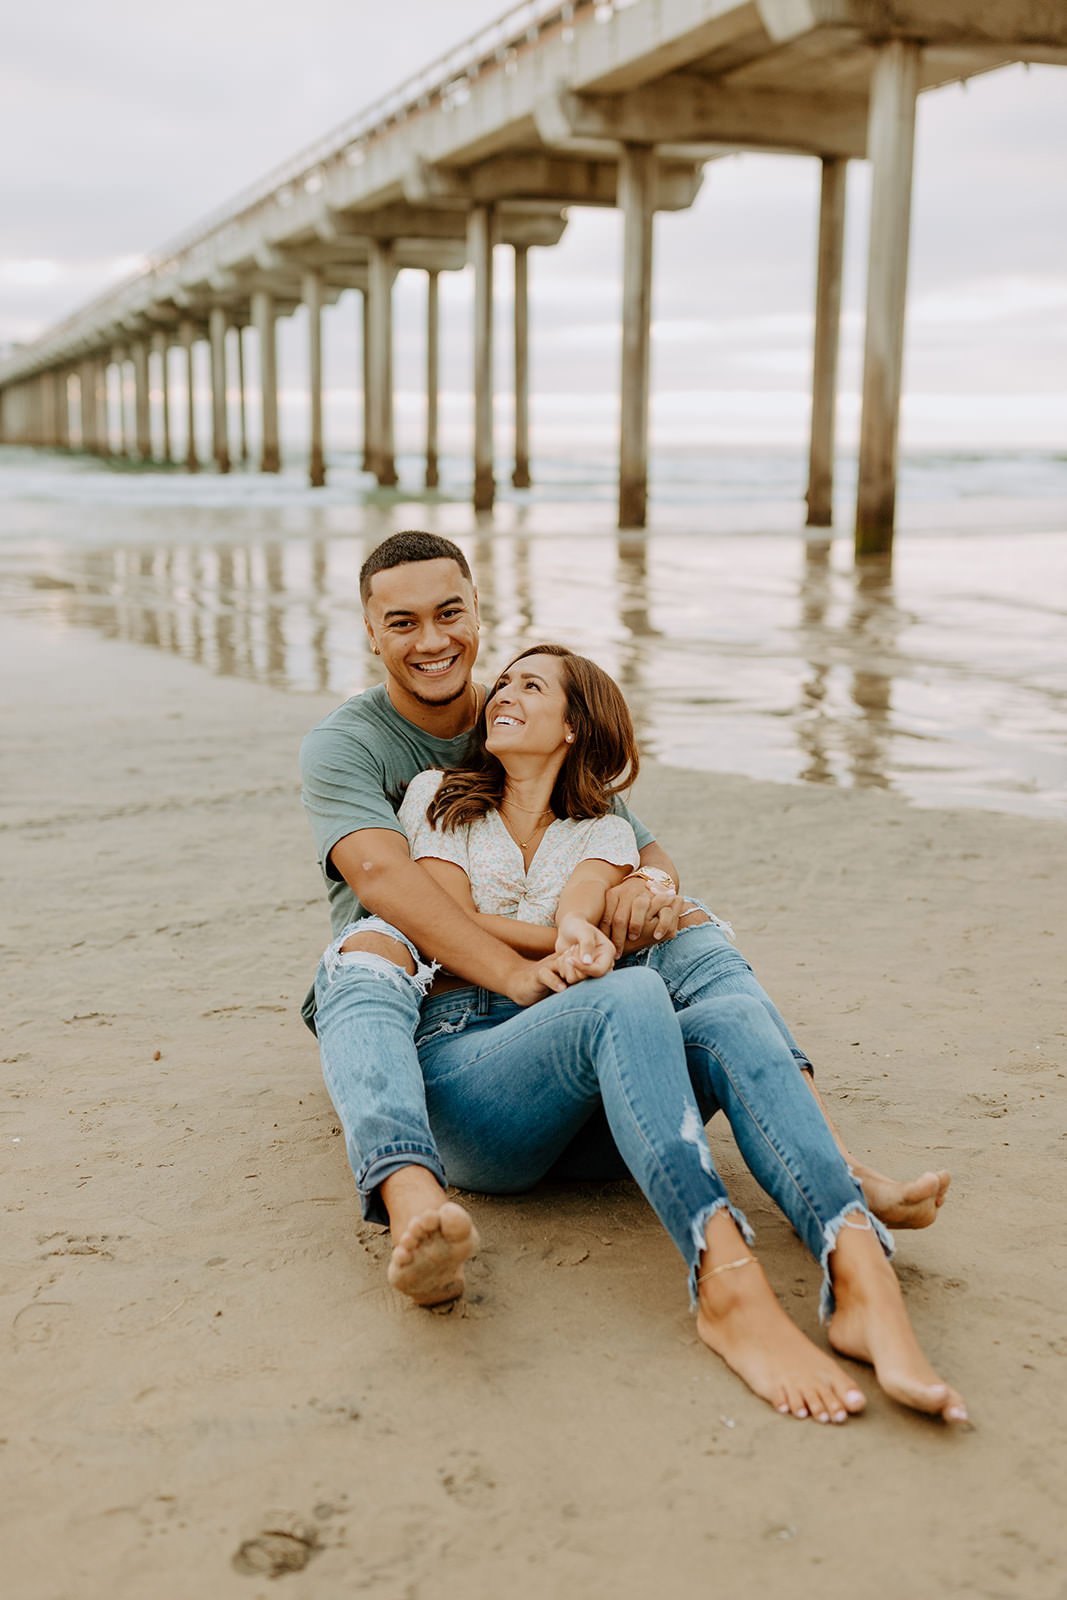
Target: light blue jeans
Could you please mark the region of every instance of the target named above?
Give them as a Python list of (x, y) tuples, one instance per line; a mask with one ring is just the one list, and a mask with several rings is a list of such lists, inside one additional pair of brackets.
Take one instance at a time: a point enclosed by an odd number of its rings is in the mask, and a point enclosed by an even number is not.
[(691, 1293), (708, 1219), (726, 1206), (750, 1239), (748, 1223), (731, 1205), (712, 1160), (702, 1125), (720, 1108), (726, 1113), (745, 1161), (824, 1267), (823, 1312), (832, 1308), (827, 1260), (842, 1224), (875, 1228), (887, 1249), (892, 1242), (866, 1209), (862, 1195), (797, 1067), (800, 1054), (773, 1006), (715, 924), (704, 924), (620, 965), (620, 969), (526, 1008), (470, 986), (418, 1002), (432, 972), (420, 963), (413, 978), (386, 960), (339, 954), (347, 929), (326, 952), (316, 983), (317, 1022), (327, 1086), (340, 1117), (367, 1217), (385, 1222), (378, 1186), (390, 1173), (414, 1162), (463, 1188), (499, 1194), (527, 1189), (545, 1175), (601, 1178), (628, 1169), (636, 1178), (689, 1267)]
[[(688, 899), (688, 908), (703, 911), (710, 919), (708, 923), (684, 925), (673, 939), (621, 959), (616, 970), (646, 967), (658, 973), (667, 988), (676, 1010), (681, 1011), (702, 1000), (732, 996), (749, 996), (763, 1007), (799, 1069), (815, 1073), (811, 1061), (795, 1040), (780, 1013), (759, 982), (750, 964), (733, 944), (733, 929), (696, 899)], [(626, 1175), (626, 1166), (614, 1141), (602, 1108), (598, 1108), (559, 1163), (555, 1176), (594, 1178), (604, 1181)], [(705, 1094), (703, 1082), (695, 1077), (692, 1083), (704, 1121), (709, 1122), (719, 1106)]]

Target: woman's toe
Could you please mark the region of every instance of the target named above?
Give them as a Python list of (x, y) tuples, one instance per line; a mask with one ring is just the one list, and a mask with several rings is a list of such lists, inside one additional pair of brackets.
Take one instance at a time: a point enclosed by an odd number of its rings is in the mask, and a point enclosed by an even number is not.
[(819, 1422), (828, 1423), (831, 1419), (832, 1412), (836, 1409), (832, 1389), (828, 1384), (820, 1384), (816, 1394), (811, 1398), (810, 1405), (812, 1414)]
[[(791, 1384), (786, 1384), (784, 1392), (784, 1398), (791, 1415), (795, 1417), (801, 1414), (803, 1402), (800, 1390)], [(807, 1408), (803, 1408), (805, 1416)]]

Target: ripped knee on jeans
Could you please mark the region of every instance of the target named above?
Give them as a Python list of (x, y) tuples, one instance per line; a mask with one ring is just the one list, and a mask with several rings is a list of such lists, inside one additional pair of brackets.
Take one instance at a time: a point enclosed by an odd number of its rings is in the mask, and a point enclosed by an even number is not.
[(711, 912), (703, 902), (693, 897), (686, 897), (686, 909), (679, 918), (678, 932), (681, 933), (697, 927), (711, 925), (718, 929), (726, 938), (733, 942), (735, 938), (734, 929), (728, 921)]
[(402, 942), (387, 935), (373, 932), (358, 932), (349, 937), (339, 948), (339, 954), (359, 953), (376, 955), (392, 962), (412, 976), (416, 974), (416, 963), (411, 953)]
[(350, 924), (343, 928), (325, 951), (323, 960), (326, 979), (332, 983), (342, 968), (350, 971), (367, 969), (403, 988), (412, 983), (421, 999), (426, 995), (437, 969), (437, 963), (423, 960), (417, 949), (402, 931), (377, 916), (368, 916), (356, 924)]

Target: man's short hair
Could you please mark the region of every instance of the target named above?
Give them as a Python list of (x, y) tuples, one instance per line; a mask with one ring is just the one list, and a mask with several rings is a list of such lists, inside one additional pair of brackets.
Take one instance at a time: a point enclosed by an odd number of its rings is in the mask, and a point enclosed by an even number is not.
[(374, 549), (362, 565), (359, 578), (361, 601), (365, 607), (370, 596), (372, 579), (378, 573), (404, 564), (440, 559), (449, 559), (455, 562), (466, 580), (473, 583), (470, 567), (462, 551), (448, 539), (422, 531), (413, 530), (399, 532), (387, 538)]

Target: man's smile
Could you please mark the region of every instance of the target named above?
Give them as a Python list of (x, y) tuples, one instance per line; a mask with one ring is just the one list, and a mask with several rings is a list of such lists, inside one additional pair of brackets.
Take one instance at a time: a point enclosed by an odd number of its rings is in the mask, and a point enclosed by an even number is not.
[(409, 663), (413, 670), (426, 675), (442, 675), (452, 668), (459, 658), (458, 653), (439, 660), (427, 662), (413, 662)]

